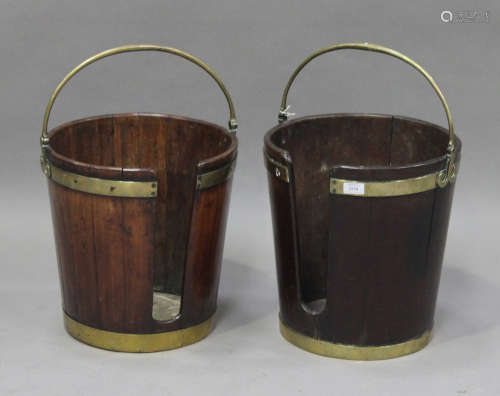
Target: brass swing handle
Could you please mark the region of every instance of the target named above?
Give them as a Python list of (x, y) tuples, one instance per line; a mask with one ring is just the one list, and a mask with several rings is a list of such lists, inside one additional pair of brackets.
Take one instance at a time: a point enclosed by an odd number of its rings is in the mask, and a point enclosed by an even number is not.
[(435, 81), (421, 66), (411, 59), (397, 51), (380, 45), (365, 43), (345, 43), (331, 46), (318, 50), (310, 55), (298, 66), (289, 79), (283, 93), (280, 110), (278, 117), (279, 123), (288, 119), (287, 104), (287, 96), (292, 84), (299, 73), (307, 64), (315, 58), (326, 53), (344, 49), (351, 49), (376, 52), (386, 54), (401, 60), (411, 66), (423, 75), (430, 84), (438, 96), (444, 108), (448, 122), (449, 134), (447, 161), (446, 167), (440, 172), (437, 180), (440, 187), (444, 187), (450, 182), (454, 182), (456, 175), (456, 170), (454, 162), (455, 157), (454, 134), (453, 122), (449, 108), (445, 98)]
[(143, 44), (131, 45), (122, 46), (110, 49), (97, 54), (86, 60), (74, 68), (71, 72), (66, 75), (53, 92), (45, 111), (43, 122), (41, 138), (41, 144), (42, 148), (49, 143), (47, 128), (50, 115), (54, 102), (61, 90), (72, 77), (87, 66), (101, 59), (114, 55), (128, 52), (151, 51), (155, 51), (173, 54), (181, 57), (195, 64), (207, 72), (213, 78), (220, 88), (225, 96), (229, 107), (230, 118), (228, 125), (231, 133), (236, 133), (238, 125), (236, 119), (234, 106), (230, 95), (223, 83), (213, 70), (202, 61), (186, 52), (175, 48), (155, 45)]

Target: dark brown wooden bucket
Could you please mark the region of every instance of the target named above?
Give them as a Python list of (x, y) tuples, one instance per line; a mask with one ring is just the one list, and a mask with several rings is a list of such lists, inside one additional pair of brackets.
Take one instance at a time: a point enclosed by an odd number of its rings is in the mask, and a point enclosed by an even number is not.
[[(42, 147), (42, 169), (48, 180), (66, 328), (72, 336), (88, 344), (115, 351), (144, 352), (172, 349), (193, 343), (205, 337), (213, 327), (232, 176), (237, 151), (236, 122), (232, 101), (222, 82), (203, 62), (180, 50), (150, 45), (118, 47), (99, 54), (82, 63), (64, 78), (54, 92), (46, 110), (41, 141)], [(122, 114), (92, 117), (64, 124), (47, 133), (48, 120), (53, 103), (59, 92), (69, 79), (85, 66), (110, 55), (134, 51), (159, 51), (180, 56), (198, 65), (211, 75), (225, 94), (230, 110), (229, 130), (207, 122), (176, 116), (156, 114)]]
[[(279, 119), (281, 123), (265, 135), (265, 162), (267, 167), (273, 220), (280, 303), (280, 322), (282, 335), (293, 344), (317, 354), (349, 359), (372, 360), (391, 358), (414, 352), (424, 347), (430, 338), (456, 174), (460, 158), (461, 142), (454, 134), (449, 109), (441, 92), (430, 76), (416, 63), (402, 54), (384, 47), (368, 44), (341, 44), (320, 50), (306, 59), (292, 75), (284, 92)], [(287, 93), (297, 74), (310, 61), (321, 54), (341, 49), (354, 49), (379, 52), (401, 59), (423, 74), (441, 99), (448, 117), (449, 131), (427, 122), (398, 116), (362, 114), (340, 114), (313, 116), (287, 121)]]

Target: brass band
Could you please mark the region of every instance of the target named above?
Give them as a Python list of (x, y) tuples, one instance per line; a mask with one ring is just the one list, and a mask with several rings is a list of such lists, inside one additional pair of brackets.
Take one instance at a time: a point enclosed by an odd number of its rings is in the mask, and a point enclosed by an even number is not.
[[(335, 195), (343, 195), (363, 197), (389, 197), (407, 195), (419, 193), (431, 190), (440, 187), (439, 181), (442, 171), (421, 176), (405, 179), (382, 181), (360, 181), (337, 178), (330, 177), (330, 194)], [(275, 177), (287, 183), (290, 183), (290, 173), (288, 167), (265, 154), (265, 161), (267, 170)]]
[(71, 189), (84, 192), (91, 194), (120, 197), (147, 198), (156, 198), (157, 194), (157, 181), (136, 181), (114, 180), (90, 177), (63, 170), (50, 164), (50, 177), (54, 182)]
[(419, 337), (397, 344), (378, 346), (361, 346), (341, 344), (329, 342), (313, 338), (299, 333), (286, 326), (280, 320), (280, 330), (282, 335), (286, 340), (300, 348), (319, 355), (351, 360), (380, 360), (389, 359), (402, 356), (413, 353), (422, 349), (428, 344), (431, 338), (431, 331), (427, 331)]
[(148, 44), (139, 44), (137, 45), (127, 45), (114, 48), (104, 51), (95, 55), (76, 66), (71, 72), (66, 75), (53, 92), (51, 96), (45, 111), (43, 122), (41, 140), (42, 147), (48, 144), (49, 140), (47, 131), (50, 114), (55, 101), (59, 93), (69, 80), (80, 71), (94, 62), (113, 55), (130, 52), (155, 51), (177, 55), (197, 65), (210, 75), (222, 91), (227, 101), (229, 109), (229, 129), (231, 133), (236, 133), (238, 125), (236, 119), (235, 111), (231, 96), (221, 80), (209, 66), (199, 59), (184, 51), (175, 48)]
[(174, 349), (192, 344), (204, 338), (210, 333), (214, 326), (214, 315), (204, 322), (188, 328), (168, 332), (147, 334), (133, 334), (112, 332), (98, 329), (83, 324), (76, 321), (64, 313), (64, 319), (65, 327), (69, 334), (80, 341), (93, 346), (108, 350), (124, 352), (153, 352)]
[(287, 110), (287, 97), (290, 89), (297, 76), (306, 65), (318, 56), (331, 52), (346, 49), (358, 50), (376, 52), (388, 55), (398, 59), (410, 65), (422, 75), (423, 75), (432, 87), (439, 98), (445, 111), (449, 128), (449, 141), (448, 145), (450, 150), (453, 151), (454, 143), (454, 128), (450, 110), (446, 100), (440, 89), (434, 80), (425, 69), (406, 55), (392, 49), (379, 45), (367, 43), (341, 43), (318, 50), (310, 55), (298, 66), (289, 79), (283, 93), (278, 120), (281, 122), (287, 119), (288, 115)]
[(335, 195), (344, 195), (364, 197), (384, 197), (408, 195), (428, 191), (438, 187), (437, 183), (439, 172), (428, 174), (423, 176), (399, 180), (381, 181), (357, 181), (334, 178), (330, 178), (330, 194)]
[(200, 190), (209, 188), (219, 184), (231, 177), (235, 167), (236, 161), (234, 160), (229, 163), (217, 169), (201, 174), (197, 176), (197, 181), (196, 188)]

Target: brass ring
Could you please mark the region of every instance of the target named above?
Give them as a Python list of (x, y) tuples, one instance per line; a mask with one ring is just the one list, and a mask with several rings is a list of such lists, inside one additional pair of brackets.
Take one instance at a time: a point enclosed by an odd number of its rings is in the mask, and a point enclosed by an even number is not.
[(207, 72), (213, 78), (220, 88), (225, 96), (229, 107), (230, 118), (229, 123), (229, 130), (236, 134), (237, 127), (237, 123), (234, 106), (230, 95), (226, 88), (220, 79), (211, 68), (199, 59), (188, 53), (175, 48), (155, 45), (143, 44), (138, 45), (127, 45), (114, 48), (104, 51), (93, 56), (83, 62), (74, 68), (71, 72), (66, 75), (53, 92), (46, 108), (43, 121), (41, 140), (42, 146), (47, 145), (48, 141), (47, 127), (51, 111), (55, 100), (61, 90), (70, 79), (81, 70), (93, 63), (101, 59), (114, 55), (127, 52), (150, 51), (158, 51), (173, 54), (181, 57), (195, 64)]
[(192, 344), (204, 338), (210, 333), (214, 326), (215, 320), (215, 315), (213, 315), (207, 320), (197, 325), (182, 329), (168, 332), (145, 334), (136, 334), (112, 332), (99, 329), (85, 325), (71, 318), (64, 312), (64, 322), (67, 332), (76, 339), (90, 345), (100, 348), (108, 350), (124, 352), (153, 352), (174, 349)]
[(296, 346), (307, 351), (324, 356), (350, 360), (382, 360), (394, 358), (417, 352), (423, 348), (430, 342), (431, 336), (431, 331), (427, 331), (419, 337), (397, 344), (377, 346), (360, 346), (335, 343), (325, 341), (306, 336), (286, 326), (280, 320), (280, 332), (285, 339)]
[(287, 105), (287, 98), (289, 90), (292, 84), (300, 71), (311, 61), (315, 58), (323, 54), (343, 49), (352, 49), (382, 53), (397, 58), (410, 65), (422, 74), (430, 84), (438, 96), (445, 110), (449, 128), (449, 134), (448, 151), (450, 152), (454, 151), (454, 131), (451, 113), (445, 98), (438, 86), (433, 79), (421, 66), (411, 59), (399, 52), (386, 47), (374, 44), (364, 43), (346, 43), (344, 44), (338, 44), (324, 48), (313, 53), (302, 62), (293, 73), (289, 79), (283, 93), (279, 115), (279, 122), (283, 121), (287, 119), (287, 115), (286, 111)]

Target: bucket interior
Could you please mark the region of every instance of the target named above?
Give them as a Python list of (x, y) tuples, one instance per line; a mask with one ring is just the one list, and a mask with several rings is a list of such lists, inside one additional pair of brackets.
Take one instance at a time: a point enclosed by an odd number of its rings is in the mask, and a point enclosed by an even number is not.
[(72, 122), (55, 129), (50, 135), (50, 150), (64, 160), (70, 162), (75, 161), (96, 166), (136, 169), (155, 169), (158, 185), (158, 194), (156, 200), (156, 222), (154, 232), (155, 257), (153, 283), (153, 301), (152, 314), (154, 319), (163, 321), (174, 319), (180, 311), (183, 279), (195, 190), (198, 163), (204, 163), (205, 167), (210, 167), (210, 160), (234, 149), (234, 138), (222, 127), (201, 121), (174, 116), (147, 114), (125, 114), (96, 117)]
[(297, 223), (299, 250), (299, 273), (302, 303), (305, 309), (313, 313), (321, 311), (326, 303), (329, 228), (330, 222), (330, 197), (328, 180), (332, 167), (339, 166), (402, 167), (440, 158), (446, 154), (449, 133), (441, 127), (426, 122), (402, 117), (377, 115), (337, 114), (339, 115), (316, 116), (290, 121), (279, 126), (270, 132), (268, 138), (272, 144), (288, 152), (293, 163), (295, 199), (296, 204), (295, 213)]

